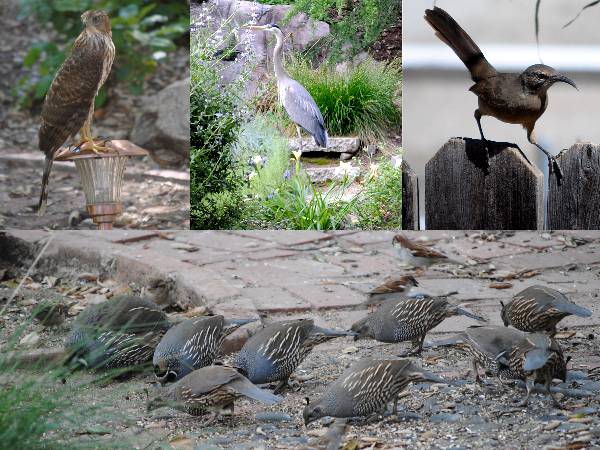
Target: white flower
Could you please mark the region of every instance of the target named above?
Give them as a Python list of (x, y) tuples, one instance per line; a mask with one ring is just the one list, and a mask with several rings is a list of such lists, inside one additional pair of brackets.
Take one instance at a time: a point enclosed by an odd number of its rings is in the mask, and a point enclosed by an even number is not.
[(336, 167), (334, 171), (335, 175), (344, 176), (352, 172), (354, 168), (353, 167), (351, 162), (340, 161), (340, 163), (338, 167)]
[(375, 163), (371, 163), (369, 169), (369, 178), (376, 178), (379, 172), (379, 164)]
[(300, 150), (296, 151), (293, 151), (292, 153), (294, 157), (297, 161), (300, 160), (301, 154), (302, 156), (302, 151)]
[(398, 169), (401, 167), (402, 161), (402, 156), (400, 155), (393, 155), (391, 159), (392, 166), (396, 169)]

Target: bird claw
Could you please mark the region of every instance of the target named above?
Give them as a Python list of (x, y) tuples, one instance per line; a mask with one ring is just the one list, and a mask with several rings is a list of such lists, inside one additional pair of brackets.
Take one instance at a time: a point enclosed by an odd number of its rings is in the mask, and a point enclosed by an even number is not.
[(550, 157), (548, 160), (549, 170), (549, 174), (555, 174), (557, 179), (557, 184), (560, 185), (563, 177), (562, 172), (557, 160), (553, 157)]

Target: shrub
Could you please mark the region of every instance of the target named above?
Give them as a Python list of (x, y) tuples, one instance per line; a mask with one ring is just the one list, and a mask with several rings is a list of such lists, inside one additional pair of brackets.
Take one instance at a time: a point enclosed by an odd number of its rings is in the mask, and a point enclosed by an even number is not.
[(402, 174), (400, 168), (395, 168), (389, 160), (376, 165), (372, 165), (372, 170), (369, 176), (356, 204), (355, 212), (358, 218), (358, 228), (369, 229), (396, 228), (401, 228), (402, 204)]
[[(356, 135), (366, 142), (374, 142), (383, 138), (390, 129), (399, 129), (401, 124), (401, 112), (397, 105), (401, 82), (401, 65), (399, 59), (387, 65), (370, 60), (364, 62), (344, 73), (338, 72), (332, 64), (323, 64), (315, 71), (305, 59), (291, 57), (287, 69), (292, 77), (302, 84), (309, 92), (319, 107), (323, 115), (326, 128), (330, 136)], [(279, 115), (288, 127), (291, 123), (284, 113)], [(275, 110), (279, 108), (278, 103), (272, 103), (271, 108)], [(277, 89), (274, 84), (271, 89)]]
[[(136, 95), (141, 94), (145, 77), (155, 69), (158, 61), (176, 48), (176, 43), (187, 44), (185, 37), (189, 30), (189, 9), (187, 4), (178, 0), (153, 1), (143, 0), (130, 0), (126, 2), (119, 0), (21, 0), (22, 16), (32, 15), (42, 24), (50, 23), (60, 35), (61, 46), (51, 42), (38, 42), (32, 45), (24, 59), (24, 67), (36, 70), (21, 78), (16, 93), (19, 102), (22, 106), (29, 107), (36, 101), (43, 99), (56, 72), (64, 60), (74, 39), (81, 31), (80, 15), (87, 9), (103, 9), (110, 15), (113, 34), (113, 40), (117, 50), (115, 64), (117, 80), (127, 82), (132, 93)], [(96, 105), (100, 105), (106, 100), (106, 92), (103, 87), (96, 100)]]
[(399, 22), (401, 10), (401, 1), (397, 0), (286, 0), (259, 0), (260, 3), (275, 4), (292, 4), (293, 8), (285, 19), (288, 21), (299, 12), (306, 12), (312, 19), (325, 21), (331, 25), (331, 36), (325, 44), (330, 47), (329, 59), (334, 62), (346, 59), (369, 47), (386, 27)]
[(191, 81), (190, 88), (190, 178), (191, 229), (218, 229), (235, 227), (242, 212), (243, 171), (232, 152), (232, 147), (236, 140), (240, 126), (246, 121), (246, 113), (241, 98), (250, 68), (236, 80), (226, 86), (221, 86), (220, 81), (221, 61), (214, 59), (214, 55), (222, 43), (228, 39), (231, 32), (225, 32), (229, 21), (225, 21), (221, 29), (221, 39), (216, 39), (217, 33), (211, 33), (205, 28), (200, 28), (198, 33), (192, 33), (190, 56)]

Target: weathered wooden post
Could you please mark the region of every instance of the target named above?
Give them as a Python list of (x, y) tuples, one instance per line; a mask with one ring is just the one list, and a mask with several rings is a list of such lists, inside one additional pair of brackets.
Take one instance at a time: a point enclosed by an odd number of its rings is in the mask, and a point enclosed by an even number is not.
[(419, 202), (418, 179), (416, 174), (404, 160), (401, 162), (402, 178), (402, 229), (407, 230), (419, 230)]
[(489, 162), (486, 156), (486, 147), (482, 141), (468, 138), (451, 138), (426, 165), (425, 178), (425, 213), (427, 229), (542, 229), (544, 224), (543, 197), (543, 175), (536, 167), (530, 164), (515, 144), (488, 141)]
[(576, 143), (568, 149), (563, 151), (557, 156), (557, 160), (561, 167), (563, 174), (563, 178), (560, 186), (557, 185), (555, 178), (551, 177), (549, 185), (548, 208), (548, 228), (553, 229), (600, 229), (600, 145), (588, 143)]

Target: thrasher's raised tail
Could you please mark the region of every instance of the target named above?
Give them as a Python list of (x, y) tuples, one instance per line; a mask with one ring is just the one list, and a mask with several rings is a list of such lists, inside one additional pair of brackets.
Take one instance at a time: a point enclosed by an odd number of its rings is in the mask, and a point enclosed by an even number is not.
[(476, 82), (498, 74), (494, 68), (486, 59), (480, 49), (471, 38), (447, 12), (437, 6), (432, 9), (426, 9), (424, 18), (436, 32), (436, 36), (450, 47), (463, 62), (470, 72), (472, 79)]

